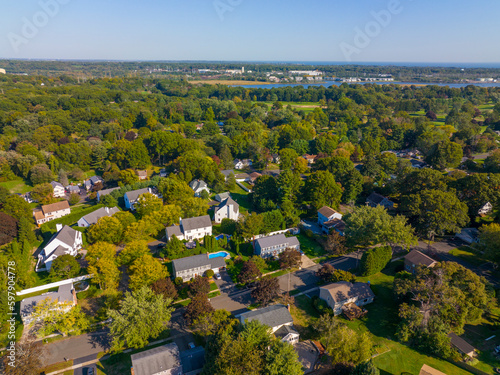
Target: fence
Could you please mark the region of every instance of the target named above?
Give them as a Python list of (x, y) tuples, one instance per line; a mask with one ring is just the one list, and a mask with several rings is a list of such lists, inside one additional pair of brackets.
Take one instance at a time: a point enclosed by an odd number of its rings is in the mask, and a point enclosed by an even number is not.
[(91, 273), (90, 275), (86, 275), (60, 281), (44, 285), (31, 288), (20, 291), (16, 293), (19, 296), (33, 293), (53, 288), (63, 285), (75, 282), (86, 280), (92, 278), (93, 276)]

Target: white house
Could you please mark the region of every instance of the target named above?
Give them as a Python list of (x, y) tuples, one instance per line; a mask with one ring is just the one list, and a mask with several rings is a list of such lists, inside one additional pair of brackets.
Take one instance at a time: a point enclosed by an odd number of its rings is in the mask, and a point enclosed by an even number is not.
[(171, 226), (166, 228), (166, 236), (168, 241), (174, 234), (179, 240), (184, 240), (191, 241), (195, 239), (201, 239), (207, 235), (212, 235), (212, 223), (210, 218), (207, 214), (203, 216), (197, 217), (184, 219), (180, 219), (180, 224)]
[(53, 190), (53, 196), (56, 198), (60, 198), (65, 197), (65, 190), (64, 186), (60, 183), (55, 181), (52, 181), (51, 183)]
[(240, 170), (245, 168), (248, 167), (252, 166), (252, 161), (249, 159), (235, 159), (233, 162), (234, 169)]
[(320, 299), (324, 300), (333, 311), (336, 316), (342, 313), (342, 308), (346, 305), (353, 303), (360, 307), (372, 302), (374, 298), (374, 294), (370, 288), (370, 284), (360, 282), (352, 283), (344, 281), (330, 284), (320, 287)]
[(239, 206), (233, 199), (229, 197), (220, 203), (215, 209), (214, 221), (217, 223), (221, 223), (224, 218), (225, 218), (237, 221), (239, 217)]
[(322, 225), (327, 222), (336, 219), (341, 220), (343, 216), (342, 214), (331, 208), (326, 206), (324, 206), (318, 210), (318, 224)]
[(196, 197), (200, 197), (202, 192), (202, 191), (206, 191), (209, 195), (210, 194), (210, 190), (205, 182), (201, 180), (192, 180), (189, 185), (192, 190), (193, 188), (194, 194)]
[(135, 205), (137, 202), (139, 197), (144, 194), (149, 193), (153, 194), (152, 193), (152, 189), (150, 188), (145, 188), (137, 190), (136, 190), (125, 193), (124, 197), (125, 207), (133, 211), (135, 210)]
[(216, 274), (226, 267), (226, 265), (224, 257), (214, 257), (210, 258), (208, 254), (202, 254), (198, 255), (172, 260), (172, 269), (175, 278), (180, 277), (185, 281), (189, 281), (196, 276), (203, 276), (207, 270), (212, 270)]
[(288, 248), (294, 249), (300, 252), (300, 244), (297, 237), (287, 237), (283, 234), (279, 234), (266, 237), (260, 238), (256, 240), (254, 246), (254, 250), (255, 254), (260, 256), (263, 258), (268, 258), (273, 256), (277, 256)]
[(478, 215), (481, 216), (490, 214), (493, 210), (493, 205), (489, 202), (488, 202), (482, 206), (478, 211)]
[(57, 232), (51, 239), (38, 256), (38, 261), (36, 267), (37, 272), (48, 270), (47, 271), (51, 270), (52, 262), (59, 256), (67, 254), (74, 256), (77, 256), (78, 251), (82, 246), (82, 233), (71, 228), (67, 225), (63, 227), (61, 224), (56, 224)]
[(71, 210), (68, 201), (65, 200), (63, 201), (47, 205), (43, 205), (40, 209), (33, 211), (33, 213), (36, 223), (39, 225), (52, 220), (71, 214)]
[(81, 227), (88, 227), (91, 225), (96, 224), (99, 219), (103, 217), (108, 217), (113, 215), (115, 213), (120, 211), (117, 207), (110, 208), (106, 207), (103, 207), (99, 209), (84, 216), (78, 220), (78, 226)]
[(33, 319), (32, 315), (36, 306), (44, 300), (49, 299), (53, 301), (57, 301), (58, 305), (57, 309), (62, 313), (67, 312), (77, 304), (76, 293), (72, 283), (59, 286), (58, 291), (47, 292), (41, 295), (23, 299), (20, 303), (20, 313), (22, 321), (25, 325), (31, 323)]
[(242, 325), (252, 321), (258, 321), (262, 324), (267, 325), (272, 333), (283, 342), (287, 342), (293, 345), (299, 342), (300, 334), (293, 328), (293, 319), (287, 307), (281, 304), (277, 304), (243, 313), (238, 316), (237, 317)]

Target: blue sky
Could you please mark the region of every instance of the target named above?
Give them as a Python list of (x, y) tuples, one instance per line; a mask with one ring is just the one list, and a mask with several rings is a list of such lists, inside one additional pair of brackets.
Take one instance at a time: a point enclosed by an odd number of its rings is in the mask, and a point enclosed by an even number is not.
[[(139, 60), (326, 61), (395, 62), (474, 62), (483, 63), (500, 62), (499, 38), (500, 34), (500, 0), (477, 0), (473, 2), (461, 0), (363, 0), (348, 1), (328, 0), (134, 0), (32, 0), (14, 1), (3, 2), (0, 17), (0, 58)], [(59, 9), (42, 7), (41, 3), (56, 4)], [(373, 13), (385, 14), (384, 22), (377, 20)]]

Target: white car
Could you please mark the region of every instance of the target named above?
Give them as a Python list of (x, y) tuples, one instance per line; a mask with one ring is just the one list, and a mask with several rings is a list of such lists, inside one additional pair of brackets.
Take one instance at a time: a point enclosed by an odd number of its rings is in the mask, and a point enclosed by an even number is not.
[(214, 275), (214, 279), (218, 280), (218, 279), (222, 278), (221, 277), (219, 273), (215, 274)]

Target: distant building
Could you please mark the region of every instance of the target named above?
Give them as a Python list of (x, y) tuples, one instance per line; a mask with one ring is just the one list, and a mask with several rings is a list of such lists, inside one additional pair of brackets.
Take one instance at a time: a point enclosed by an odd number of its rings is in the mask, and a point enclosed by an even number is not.
[(160, 177), (164, 178), (167, 177), (168, 173), (167, 175), (167, 172), (165, 168), (161, 168), (159, 173)]
[(300, 336), (293, 326), (293, 319), (286, 305), (277, 304), (243, 313), (237, 317), (242, 325), (252, 321), (258, 321), (262, 324), (268, 326), (273, 334), (283, 342), (287, 342), (293, 345), (299, 342), (299, 338)]
[(387, 209), (394, 207), (394, 203), (387, 198), (377, 193), (373, 192), (372, 192), (366, 200), (366, 205), (373, 207), (376, 207), (380, 205), (386, 208)]
[(489, 202), (488, 202), (482, 206), (478, 211), (478, 215), (480, 216), (484, 216), (490, 214), (493, 210), (493, 205)]
[(317, 157), (317, 155), (312, 155), (306, 154), (302, 156), (308, 163), (310, 165), (314, 164), (315, 161)]
[(231, 174), (235, 175), (234, 172), (234, 170), (230, 169), (232, 170), (222, 170), (221, 172), (224, 176), (226, 181), (230, 176)]
[(0, 68), (0, 74), (6, 74), (6, 70), (2, 68)]
[(452, 332), (448, 334), (448, 336), (451, 340), (451, 345), (456, 348), (459, 352), (471, 358), (475, 357), (476, 356), (476, 352), (475, 348), (463, 339), (454, 333)]
[(58, 309), (61, 313), (65, 313), (75, 306), (77, 303), (76, 293), (72, 283), (59, 286), (58, 291), (54, 291), (42, 294), (42, 295), (26, 298), (20, 302), (20, 313), (24, 326), (34, 321), (32, 315), (37, 304), (48, 298), (59, 303)]
[(135, 172), (139, 179), (140, 180), (146, 180), (148, 177), (147, 170), (136, 170)]
[(256, 240), (254, 246), (254, 250), (255, 254), (260, 256), (263, 258), (267, 258), (277, 256), (288, 248), (294, 249), (300, 252), (300, 244), (297, 237), (287, 237), (283, 234), (278, 234), (276, 235), (260, 238)]
[(194, 194), (196, 197), (200, 197), (202, 192), (202, 191), (206, 191), (209, 195), (210, 193), (210, 188), (209, 190), (207, 183), (202, 180), (194, 180), (189, 183), (190, 188), (193, 189), (194, 193)]
[(211, 259), (209, 254), (202, 254), (198, 255), (172, 260), (172, 269), (175, 278), (180, 277), (185, 281), (189, 281), (196, 276), (203, 276), (207, 270), (212, 270), (216, 273), (218, 273), (227, 266), (223, 257), (212, 257)]
[(180, 224), (171, 226), (166, 228), (166, 236), (168, 241), (174, 234), (179, 240), (184, 240), (191, 241), (197, 239), (201, 239), (207, 235), (212, 235), (212, 223), (210, 218), (207, 214), (199, 217), (180, 219)]
[(222, 222), (225, 218), (237, 221), (239, 217), (239, 205), (233, 199), (229, 197), (219, 204), (215, 209), (214, 221), (218, 224)]
[(360, 282), (352, 283), (344, 281), (330, 284), (320, 287), (320, 299), (324, 300), (333, 311), (336, 316), (342, 313), (342, 308), (346, 305), (352, 303), (360, 307), (372, 302), (374, 298), (374, 293), (372, 292), (369, 284)]
[(223, 192), (225, 193), (220, 193), (214, 196), (215, 201), (220, 202), (224, 201), (226, 199), (231, 197), (230, 194), (230, 192)]
[(116, 190), (118, 190), (121, 188), (117, 187), (113, 187), (115, 188), (104, 189), (97, 192), (97, 200), (99, 203), (102, 197), (111, 193)]
[(248, 159), (235, 159), (233, 162), (234, 169), (240, 170), (252, 166), (252, 160)]
[(135, 210), (135, 205), (141, 195), (148, 193), (152, 194), (152, 189), (150, 188), (144, 188), (142, 189), (136, 190), (125, 193), (124, 197), (125, 207), (133, 211)]
[(109, 217), (119, 211), (120, 210), (116, 207), (110, 208), (107, 207), (103, 207), (99, 209), (84, 216), (78, 220), (78, 226), (81, 227), (88, 227), (97, 223), (98, 220), (103, 217)]
[(479, 230), (475, 228), (463, 228), (460, 233), (456, 234), (456, 237), (468, 244), (470, 245), (471, 244), (479, 242)]
[(415, 168), (419, 169), (427, 167), (427, 164), (424, 162), (420, 160), (415, 159), (411, 159), (410, 162), (413, 168)]
[(46, 270), (50, 271), (53, 262), (57, 257), (68, 254), (75, 257), (83, 244), (82, 237), (82, 233), (73, 229), (66, 225), (56, 224), (57, 231), (43, 249), (38, 256), (38, 261), (36, 267), (36, 271), (38, 272)]
[(405, 256), (404, 262), (405, 266), (405, 270), (413, 274), (416, 272), (418, 266), (422, 265), (426, 267), (434, 267), (438, 262), (428, 256), (417, 250), (413, 250)]
[(68, 201), (65, 200), (60, 202), (55, 203), (41, 206), (41, 209), (36, 210), (33, 212), (36, 223), (39, 225), (52, 220), (57, 219), (70, 214), (71, 210)]
[(104, 181), (100, 176), (93, 176), (84, 182), (84, 186), (87, 191), (91, 190), (93, 187), (99, 184), (103, 185)]
[(64, 186), (60, 183), (52, 180), (51, 185), (53, 189), (53, 196), (56, 198), (60, 198), (65, 197), (65, 190)]
[(248, 177), (247, 182), (254, 184), (257, 179), (263, 175), (257, 172), (253, 172), (249, 174), (249, 179)]

